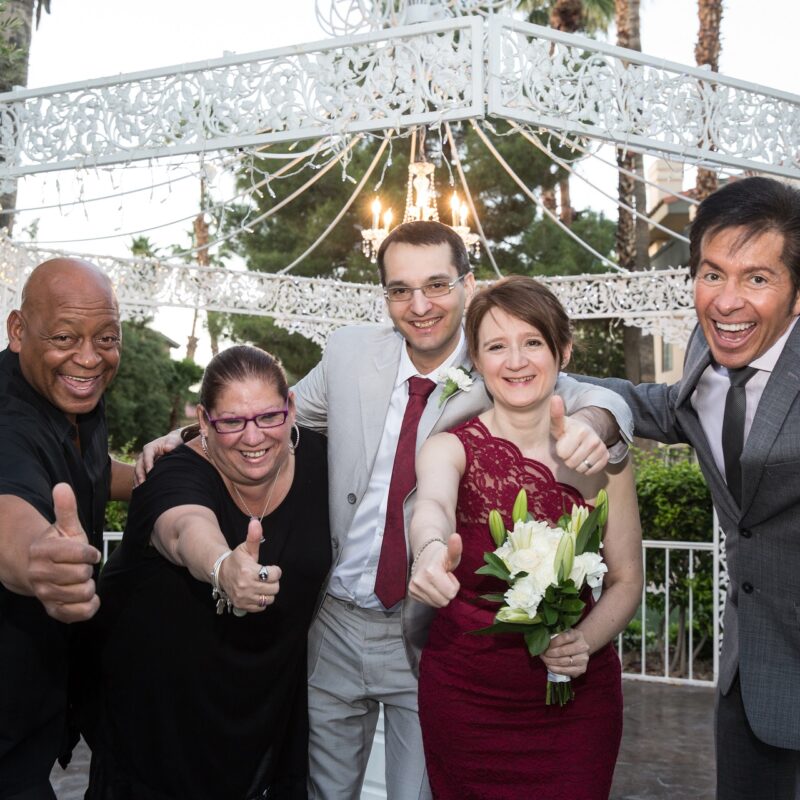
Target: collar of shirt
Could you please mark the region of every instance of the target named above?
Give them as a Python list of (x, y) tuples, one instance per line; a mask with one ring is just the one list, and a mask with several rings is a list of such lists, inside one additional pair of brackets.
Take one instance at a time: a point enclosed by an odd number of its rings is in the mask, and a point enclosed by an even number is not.
[(443, 382), (438, 379), (438, 374), (451, 367), (460, 365), (465, 360), (466, 342), (464, 331), (462, 326), (458, 343), (456, 347), (447, 359), (430, 373), (424, 374), (420, 373), (409, 356), (407, 347), (403, 346), (401, 350), (397, 374), (395, 380), (394, 388), (396, 389), (405, 383), (410, 377), (417, 376), (433, 380), (438, 385), (433, 394), (441, 392)]
[[(726, 396), (730, 385), (727, 368), (712, 362), (703, 373), (692, 396), (692, 402), (704, 431), (718, 469), (724, 476), (724, 459), (722, 451), (722, 415), (719, 410), (724, 408)], [(784, 332), (768, 350), (748, 365), (758, 370), (746, 384), (745, 441), (750, 432), (761, 397), (773, 370), (798, 319), (796, 316)]]

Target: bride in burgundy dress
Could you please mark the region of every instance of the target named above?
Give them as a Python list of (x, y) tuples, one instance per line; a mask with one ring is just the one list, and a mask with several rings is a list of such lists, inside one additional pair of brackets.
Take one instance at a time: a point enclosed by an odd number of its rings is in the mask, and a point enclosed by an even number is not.
[[(513, 275), (494, 284), (474, 297), (466, 317), (466, 334), (472, 359), (495, 403), (490, 410), (446, 433), (430, 438), (417, 457), (417, 498), (409, 535), (414, 559), (409, 590), (414, 598), (438, 608), (420, 664), (419, 710), (430, 785), (436, 800), (601, 800), (609, 795), (622, 729), (621, 668), (612, 641), (635, 613), (642, 587), (641, 536), (632, 469), (627, 460), (591, 477), (569, 469), (555, 455), (555, 439), (562, 434), (563, 405), (552, 393), (559, 371), (567, 364), (572, 347), (569, 319), (554, 294), (532, 279)], [(609, 515), (602, 553), (608, 569), (598, 601), (585, 591), (586, 611), (574, 628), (555, 637), (541, 657), (530, 657), (520, 634), (475, 635), (471, 632), (491, 624), (498, 605), (481, 600), (480, 595), (505, 591), (507, 585), (492, 576), (475, 575), (485, 552), (495, 550), (487, 523), (490, 510), (497, 507), (509, 529), (514, 498), (524, 486), (533, 518), (554, 522), (574, 504), (590, 506), (601, 487), (609, 494)], [(571, 677), (576, 699), (563, 707), (545, 705), (546, 670)]]

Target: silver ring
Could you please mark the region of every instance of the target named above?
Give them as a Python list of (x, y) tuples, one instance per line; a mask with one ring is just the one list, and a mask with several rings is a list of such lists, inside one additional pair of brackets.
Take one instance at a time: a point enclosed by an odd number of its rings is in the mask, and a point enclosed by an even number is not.
[(570, 661), (570, 665), (571, 667), (574, 663), (573, 655), (572, 657), (571, 655), (569, 657)]
[(259, 596), (257, 603), (260, 609), (261, 608), (266, 608), (267, 604), (267, 596), (263, 594)]
[(591, 469), (593, 465), (591, 462), (585, 459), (584, 459), (583, 463), (585, 464), (588, 469)]
[(261, 567), (258, 573), (258, 577), (259, 581), (263, 582), (267, 582), (269, 579), (269, 575), (268, 566), (265, 565)]

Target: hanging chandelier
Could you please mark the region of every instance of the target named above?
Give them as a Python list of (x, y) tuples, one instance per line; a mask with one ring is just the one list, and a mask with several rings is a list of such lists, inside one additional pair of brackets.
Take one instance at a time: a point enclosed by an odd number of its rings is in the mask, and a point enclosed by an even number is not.
[[(406, 204), (402, 222), (419, 221), (439, 221), (437, 201), (438, 194), (435, 185), (434, 164), (425, 160), (412, 161), (409, 165)], [(391, 208), (383, 210), (380, 198), (376, 196), (372, 204), (372, 227), (362, 230), (362, 253), (374, 263), (381, 245), (392, 228), (393, 213)], [(451, 226), (463, 240), (468, 253), (477, 257), (480, 252), (480, 240), (478, 235), (472, 232), (468, 224), (468, 207), (454, 191), (450, 201), (451, 215)]]

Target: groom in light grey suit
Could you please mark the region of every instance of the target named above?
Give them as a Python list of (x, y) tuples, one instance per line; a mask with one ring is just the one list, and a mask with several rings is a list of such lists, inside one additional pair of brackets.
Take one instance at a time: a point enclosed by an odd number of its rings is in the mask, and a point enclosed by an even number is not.
[[(800, 324), (800, 192), (778, 181), (757, 177), (733, 181), (700, 204), (690, 233), (690, 263), (698, 325), (689, 342), (682, 380), (673, 386), (602, 381), (619, 392), (633, 409), (637, 435), (665, 442), (689, 442), (696, 450), (725, 534), (729, 577), (716, 713), (717, 789), (718, 800), (793, 800), (800, 797)], [(738, 416), (727, 394), (735, 383), (744, 384), (743, 450), (740, 441), (733, 453), (732, 418)]]
[[(451, 228), (436, 222), (413, 222), (396, 227), (380, 247), (378, 262), (392, 326), (359, 326), (340, 329), (331, 336), (320, 364), (294, 388), (299, 423), (328, 433), (331, 528), (335, 558), (324, 601), (309, 637), (310, 797), (341, 800), (359, 797), (381, 702), (385, 713), (387, 793), (390, 800), (430, 798), (417, 715), (417, 659), (426, 638), (431, 609), (406, 597), (387, 609), (376, 594), (392, 470), (409, 395), (408, 380), (417, 375), (435, 380), (443, 368), (462, 366), (471, 371), (462, 330), (462, 316), (475, 287), (463, 241)], [(625, 436), (630, 434), (630, 413), (615, 394), (563, 378), (557, 387), (571, 412), (579, 408), (588, 425), (574, 417), (553, 423), (559, 453), (572, 468), (596, 471), (605, 465), (609, 452), (591, 428), (614, 413)], [(473, 374), (474, 385), (443, 400), (440, 382), (427, 400), (416, 431), (416, 448), (431, 434), (448, 429), (486, 409), (491, 404), (479, 376)], [(407, 581), (408, 561), (414, 561), (405, 544), (407, 560), (401, 563), (403, 591)], [(403, 510), (408, 521), (412, 502), (407, 500)]]

